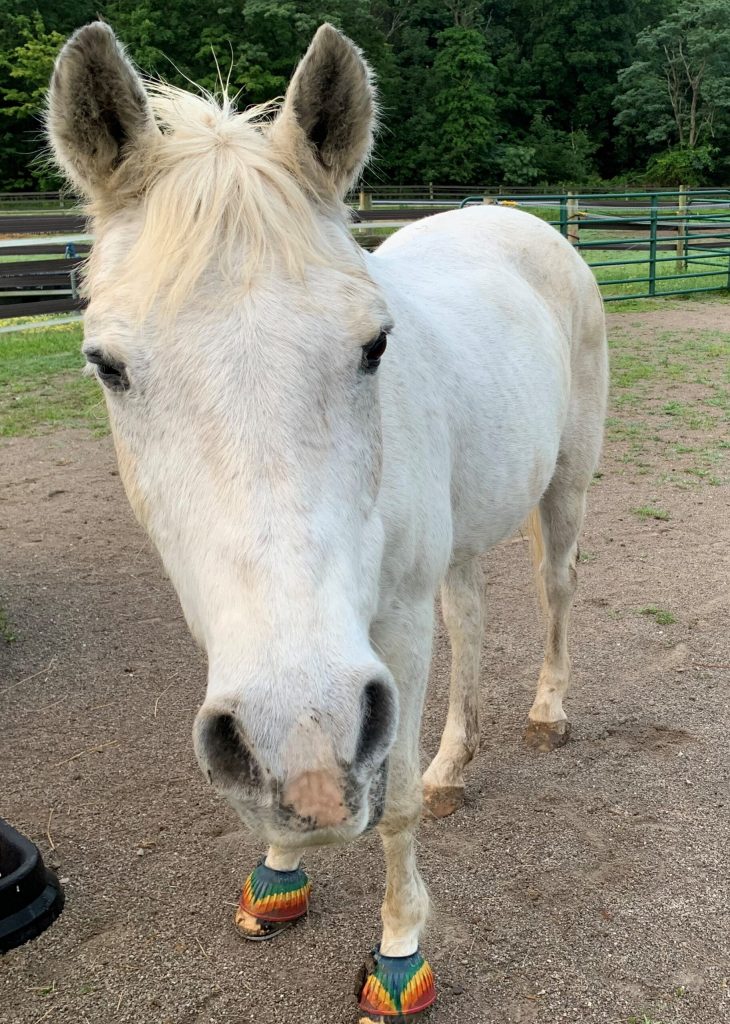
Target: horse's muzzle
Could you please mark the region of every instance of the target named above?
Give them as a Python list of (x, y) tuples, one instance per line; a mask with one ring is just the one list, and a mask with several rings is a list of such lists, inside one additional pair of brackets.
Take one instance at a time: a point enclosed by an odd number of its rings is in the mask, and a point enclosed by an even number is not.
[[(321, 748), (300, 743), (297, 753), (298, 770), (287, 772), (273, 772), (266, 765), (266, 760), (251, 748), (238, 708), (203, 705), (195, 719), (194, 744), (199, 763), (212, 785), (232, 804), (249, 827), (280, 845), (287, 836), (287, 845), (337, 842), (351, 838), (377, 823), (383, 812), (387, 774), (387, 756), (396, 732), (398, 715), (397, 697), (391, 683), (371, 679), (362, 690), (360, 702), (361, 715), (352, 741), (356, 754), (348, 763), (336, 757), (329, 740), (321, 733)], [(294, 757), (282, 740), (285, 756)]]

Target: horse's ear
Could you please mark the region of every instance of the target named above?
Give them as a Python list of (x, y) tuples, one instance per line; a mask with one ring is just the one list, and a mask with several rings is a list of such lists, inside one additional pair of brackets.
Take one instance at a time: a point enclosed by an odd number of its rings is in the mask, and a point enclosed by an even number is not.
[(293, 76), (280, 114), (272, 128), (272, 140), (286, 162), (325, 198), (343, 197), (360, 172), (372, 147), (376, 108), (375, 92), (370, 69), (358, 48), (330, 24), (323, 24), (318, 30)]
[(59, 166), (76, 186), (88, 197), (97, 198), (109, 185), (112, 174), (157, 134), (157, 130), (143, 84), (110, 27), (102, 22), (94, 22), (76, 31), (63, 47), (56, 61), (48, 95), (47, 130)]

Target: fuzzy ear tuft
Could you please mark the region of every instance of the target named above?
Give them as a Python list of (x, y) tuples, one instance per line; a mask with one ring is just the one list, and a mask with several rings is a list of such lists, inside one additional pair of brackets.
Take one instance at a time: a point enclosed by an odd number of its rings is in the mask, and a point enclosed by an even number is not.
[(154, 138), (158, 133), (143, 84), (110, 27), (102, 22), (94, 22), (78, 30), (65, 44), (56, 61), (48, 96), (47, 129), (57, 162), (73, 183), (89, 198), (96, 198), (106, 190), (112, 175), (133, 151)]
[(291, 80), (281, 113), (272, 127), (272, 140), (283, 156), (324, 198), (343, 197), (362, 169), (372, 146), (376, 115), (376, 100), (371, 71), (358, 48), (330, 24), (323, 24), (318, 30)]

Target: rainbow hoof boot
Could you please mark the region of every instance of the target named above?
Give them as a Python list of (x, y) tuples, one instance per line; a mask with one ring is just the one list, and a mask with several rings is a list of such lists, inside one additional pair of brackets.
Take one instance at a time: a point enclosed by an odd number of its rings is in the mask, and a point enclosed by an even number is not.
[(436, 992), (434, 974), (429, 964), (418, 951), (408, 956), (398, 957), (386, 956), (375, 950), (370, 965), (363, 968), (357, 983), (356, 995), (361, 1013), (360, 1024), (398, 1024), (409, 1021), (430, 1007), (436, 999)]
[(311, 883), (306, 873), (300, 868), (289, 871), (279, 871), (268, 867), (262, 861), (250, 874), (244, 884), (235, 917), (235, 925), (239, 933), (247, 939), (260, 941), (272, 938), (280, 931), (288, 927), (307, 913), (311, 888)]

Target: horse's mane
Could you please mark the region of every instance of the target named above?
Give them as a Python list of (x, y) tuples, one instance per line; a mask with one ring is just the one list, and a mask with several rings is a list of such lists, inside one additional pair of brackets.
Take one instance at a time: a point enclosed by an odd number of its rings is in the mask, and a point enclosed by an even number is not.
[(237, 113), (226, 94), (219, 100), (206, 93), (196, 95), (166, 84), (147, 85), (150, 102), (160, 132), (148, 153), (141, 154), (143, 180), (141, 189), (144, 227), (121, 272), (143, 317), (148, 312), (155, 297), (164, 291), (164, 311), (174, 313), (199, 279), (214, 254), (228, 285), (247, 288), (255, 274), (276, 256), (291, 274), (300, 275), (306, 262), (320, 262), (326, 243), (322, 217), (318, 217), (311, 193), (274, 151), (267, 136), (278, 103), (264, 104)]

